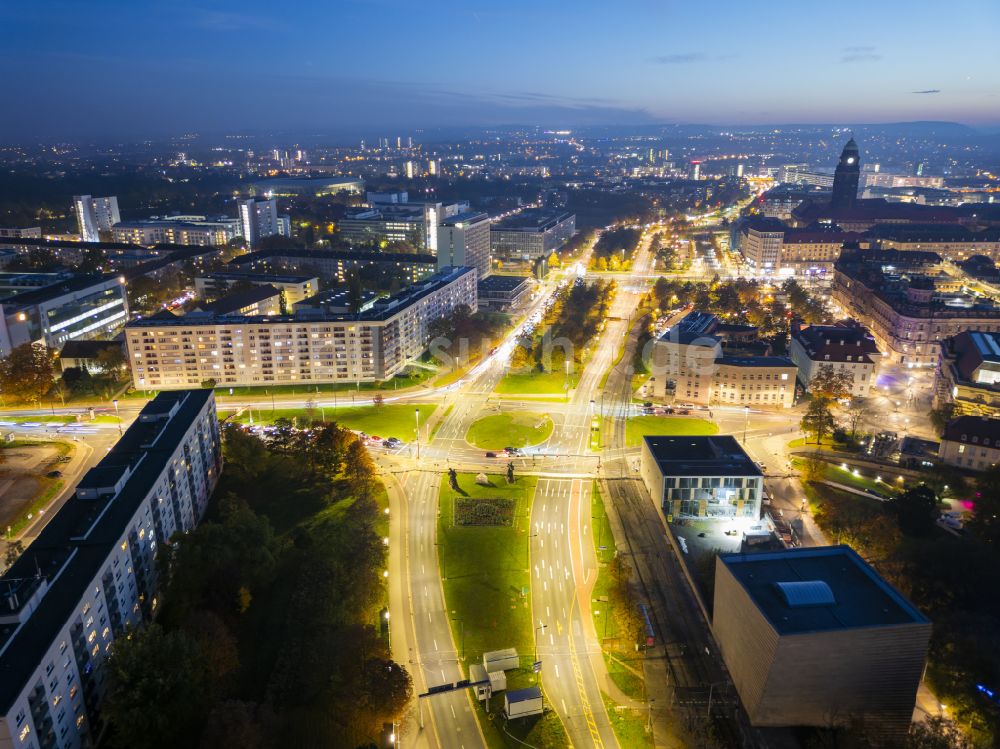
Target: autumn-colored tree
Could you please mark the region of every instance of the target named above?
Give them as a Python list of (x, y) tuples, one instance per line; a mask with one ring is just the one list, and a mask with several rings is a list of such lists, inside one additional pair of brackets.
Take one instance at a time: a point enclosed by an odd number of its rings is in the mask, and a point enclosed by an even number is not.
[(55, 380), (54, 364), (56, 351), (40, 343), (26, 343), (13, 348), (8, 356), (0, 361), (0, 386), (5, 394), (21, 401), (30, 402), (40, 401), (53, 387)]

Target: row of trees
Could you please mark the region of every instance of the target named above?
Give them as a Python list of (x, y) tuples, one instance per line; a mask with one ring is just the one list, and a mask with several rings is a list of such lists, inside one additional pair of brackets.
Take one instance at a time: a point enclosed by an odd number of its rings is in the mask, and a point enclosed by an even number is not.
[(627, 269), (632, 255), (635, 251), (642, 236), (642, 230), (637, 228), (619, 227), (604, 231), (594, 246), (590, 266), (599, 270), (611, 270)]
[(511, 368), (520, 369), (532, 368), (538, 371), (555, 371), (569, 361), (581, 362), (584, 350), (597, 333), (607, 314), (617, 286), (613, 281), (589, 283), (578, 280), (559, 291), (537, 328), (519, 338), (511, 359)]
[(115, 641), (109, 662), (109, 694), (106, 711), (113, 746), (147, 749), (180, 746), (244, 749), (313, 746), (368, 746), (376, 741), (382, 722), (393, 721), (412, 696), (412, 684), (406, 670), (389, 657), (387, 641), (376, 625), (384, 600), (385, 547), (377, 527), (382, 518), (376, 500), (381, 490), (370, 455), (353, 433), (331, 423), (303, 431), (280, 419), (266, 440), (233, 426), (224, 429), (225, 468), (207, 522), (162, 546), (158, 562), (163, 604), (156, 623)]

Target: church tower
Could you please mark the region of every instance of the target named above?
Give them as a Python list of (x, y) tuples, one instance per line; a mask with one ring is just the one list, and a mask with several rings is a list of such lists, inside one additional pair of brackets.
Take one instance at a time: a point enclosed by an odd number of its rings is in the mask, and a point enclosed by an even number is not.
[(845, 146), (835, 171), (832, 193), (831, 206), (839, 208), (849, 208), (853, 207), (857, 199), (860, 175), (859, 148), (852, 137)]

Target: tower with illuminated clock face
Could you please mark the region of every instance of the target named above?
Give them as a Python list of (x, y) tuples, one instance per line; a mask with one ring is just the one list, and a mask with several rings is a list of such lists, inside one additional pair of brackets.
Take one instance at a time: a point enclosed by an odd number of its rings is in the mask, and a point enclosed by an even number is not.
[(835, 171), (832, 193), (831, 206), (843, 208), (853, 207), (857, 199), (860, 174), (859, 148), (852, 137), (845, 146)]

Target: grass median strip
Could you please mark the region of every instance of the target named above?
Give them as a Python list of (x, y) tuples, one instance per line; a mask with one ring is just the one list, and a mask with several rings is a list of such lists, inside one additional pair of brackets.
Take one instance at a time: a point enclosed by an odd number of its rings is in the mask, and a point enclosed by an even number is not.
[(714, 435), (718, 433), (718, 427), (713, 422), (699, 418), (667, 416), (643, 415), (629, 418), (626, 423), (626, 445), (632, 447), (641, 445), (643, 437), (662, 435), (672, 436), (683, 435)]
[[(514, 484), (507, 484), (504, 475), (490, 474), (486, 485), (476, 484), (476, 474), (460, 473), (457, 477), (458, 491), (452, 490), (445, 476), (441, 486), (438, 525), (439, 562), (452, 634), (460, 656), (464, 648), (463, 668), (468, 676), (468, 664), (481, 663), (483, 652), (512, 647), (517, 649), (522, 668), (507, 672), (507, 689), (516, 689), (534, 685), (537, 677), (530, 671), (535, 647), (529, 596), (528, 549), (528, 523), (537, 478), (518, 476)], [(518, 740), (537, 747), (561, 747), (569, 744), (558, 715), (551, 711), (539, 716), (511, 721), (506, 728), (517, 740), (507, 735), (502, 727), (503, 692), (492, 697), (490, 715), (485, 714), (482, 703), (476, 702), (476, 711), (489, 747), (519, 747)], [(483, 511), (475, 511), (474, 503), (482, 503)]]

